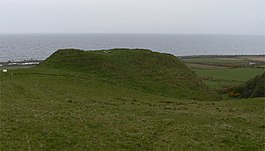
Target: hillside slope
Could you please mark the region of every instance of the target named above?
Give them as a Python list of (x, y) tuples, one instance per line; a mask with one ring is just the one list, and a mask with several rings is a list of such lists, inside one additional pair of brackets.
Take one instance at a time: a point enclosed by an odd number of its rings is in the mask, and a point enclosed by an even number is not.
[[(133, 72), (126, 68), (128, 64), (117, 64), (118, 67), (128, 71), (128, 78), (123, 72), (112, 70), (99, 72), (100, 68), (89, 71), (90, 67), (83, 61), (81, 65), (74, 68), (71, 64), (65, 65), (69, 61), (60, 62), (63, 57), (56, 53), (59, 57), (52, 56), (36, 68), (18, 69), (10, 69), (7, 73), (0, 72), (0, 150), (61, 150), (65, 151), (76, 150), (163, 150), (247, 150), (264, 150), (265, 144), (265, 125), (264, 98), (237, 100), (209, 101), (198, 101), (189, 99), (169, 98), (181, 96), (174, 96), (168, 92), (178, 92), (185, 91), (195, 97), (196, 90), (184, 89), (181, 84), (179, 88), (172, 84), (165, 85), (161, 79), (168, 77), (176, 71), (180, 70), (191, 74), (192, 78), (193, 73), (180, 63), (177, 69), (164, 67), (166, 73), (160, 80), (153, 81), (158, 74), (145, 75), (141, 72), (133, 73), (139, 77), (131, 76)], [(91, 52), (75, 51), (85, 58), (94, 53), (102, 53), (97, 51)], [(115, 61), (119, 60), (118, 56), (122, 56), (130, 52), (123, 50), (122, 55), (114, 54), (120, 51), (111, 52)], [(174, 56), (150, 52), (155, 56), (175, 59)], [(169, 97), (158, 95), (158, 88), (165, 86), (163, 93)], [(149, 90), (150, 85), (156, 88), (156, 93)], [(187, 79), (187, 77), (175, 73), (176, 77)], [(99, 64), (108, 62), (105, 56)], [(137, 70), (135, 66), (130, 66), (133, 71)], [(131, 81), (140, 79), (137, 84)], [(189, 81), (182, 81), (187, 86)], [(141, 53), (147, 51), (139, 51), (139, 59)], [(204, 95), (207, 88), (202, 90)], [(150, 57), (144, 61), (149, 62)], [(201, 95), (199, 99), (205, 99)], [(119, 74), (121, 79), (116, 78)], [(187, 94), (186, 98), (192, 96)], [(110, 55), (104, 53), (100, 55)], [(183, 66), (183, 70), (178, 69)]]
[(174, 98), (182, 98), (202, 100), (206, 100), (215, 99), (215, 95), (210, 92), (207, 86), (199, 80), (195, 74), (173, 55), (154, 52), (147, 50), (133, 49), (135, 50), (127, 49), (99, 50), (95, 51), (87, 51), (71, 49), (66, 49), (64, 50), (59, 50), (53, 54), (47, 59), (40, 64), (37, 68), (50, 68), (68, 70), (84, 73), (103, 79), (107, 82), (117, 85), (125, 86), (143, 91), (149, 93)]

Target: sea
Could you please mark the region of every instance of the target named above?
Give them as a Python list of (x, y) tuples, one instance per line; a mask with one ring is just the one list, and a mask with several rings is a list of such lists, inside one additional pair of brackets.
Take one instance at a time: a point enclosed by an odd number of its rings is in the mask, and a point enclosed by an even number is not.
[(265, 55), (265, 35), (217, 35), (173, 34), (0, 34), (0, 62), (31, 60), (44, 60), (57, 50), (67, 48), (74, 48), (86, 50), (96, 50), (118, 48), (142, 48), (164, 53), (169, 53), (178, 56), (210, 55)]

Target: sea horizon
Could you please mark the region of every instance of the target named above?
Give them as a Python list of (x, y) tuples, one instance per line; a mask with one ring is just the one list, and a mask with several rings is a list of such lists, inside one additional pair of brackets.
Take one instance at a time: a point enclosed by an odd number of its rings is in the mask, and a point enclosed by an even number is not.
[(86, 50), (95, 50), (119, 48), (131, 48), (148, 49), (159, 52), (172, 54), (176, 56), (189, 56), (212, 55), (264, 55), (265, 53), (264, 35), (252, 35), (220, 34), (206, 34), (162, 33), (0, 33), (0, 62), (5, 62), (11, 60), (19, 61), (28, 60), (43, 60), (59, 49), (72, 48)]

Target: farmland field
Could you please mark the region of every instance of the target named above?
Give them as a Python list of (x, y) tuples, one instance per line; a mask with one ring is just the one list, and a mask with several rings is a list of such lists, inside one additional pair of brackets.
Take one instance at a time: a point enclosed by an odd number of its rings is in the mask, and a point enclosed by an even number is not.
[[(196, 73), (209, 87), (214, 88), (219, 88), (225, 86), (242, 84), (248, 80), (258, 75), (261, 75), (265, 70), (264, 66), (265, 62), (265, 57), (263, 56), (231, 56), (227, 57), (223, 56), (217, 57), (219, 56), (210, 57), (205, 56), (201, 57), (190, 57), (186, 59), (182, 59), (192, 70), (196, 72)], [(256, 62), (256, 65), (249, 65), (250, 62)]]

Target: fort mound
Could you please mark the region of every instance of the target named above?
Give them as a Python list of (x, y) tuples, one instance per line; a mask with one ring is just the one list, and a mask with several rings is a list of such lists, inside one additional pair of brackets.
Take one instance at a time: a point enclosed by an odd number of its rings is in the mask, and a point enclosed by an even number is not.
[(154, 52), (149, 50), (137, 49), (120, 49), (102, 50), (88, 51), (72, 49), (63, 49), (57, 51), (44, 61), (37, 66), (37, 68), (46, 68), (59, 69), (81, 73), (80, 72), (100, 78), (107, 82), (117, 85), (125, 86), (134, 89), (140, 90), (150, 94), (154, 94), (164, 96), (171, 98), (176, 98), (200, 100), (210, 100), (218, 98), (208, 88), (196, 75), (196, 74), (183, 64), (176, 56), (169, 54)]

